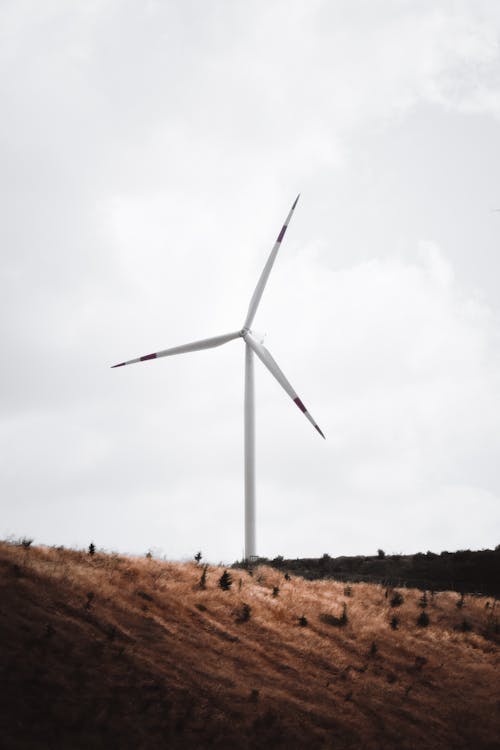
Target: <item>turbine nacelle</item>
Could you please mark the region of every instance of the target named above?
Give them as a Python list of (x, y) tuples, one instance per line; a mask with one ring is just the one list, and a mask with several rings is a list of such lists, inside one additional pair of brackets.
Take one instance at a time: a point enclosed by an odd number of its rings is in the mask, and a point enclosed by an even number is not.
[(263, 344), (266, 336), (268, 334), (262, 333), (260, 333), (254, 330), (250, 329), (243, 329), (242, 334), (243, 339), (246, 341), (247, 336), (249, 335), (253, 337), (259, 344)]

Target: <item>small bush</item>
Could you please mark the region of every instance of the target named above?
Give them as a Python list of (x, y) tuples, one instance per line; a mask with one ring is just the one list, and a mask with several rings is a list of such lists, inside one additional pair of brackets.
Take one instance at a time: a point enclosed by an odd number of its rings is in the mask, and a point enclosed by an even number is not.
[(382, 549), (378, 549), (377, 551), (377, 555), (378, 559), (384, 559), (385, 557), (385, 551)]
[(194, 556), (194, 558), (196, 562), (196, 564), (199, 564), (202, 558), (202, 555), (201, 551), (198, 551)]
[(463, 632), (468, 632), (472, 631), (472, 625), (468, 619), (464, 618), (458, 629), (462, 631)]
[(146, 592), (142, 590), (138, 590), (137, 589), (136, 594), (143, 599), (150, 602), (153, 602), (154, 600), (152, 596)]
[(427, 607), (428, 603), (427, 593), (428, 592), (424, 591), (419, 601), (419, 606), (423, 609), (425, 609)]
[(429, 617), (425, 611), (426, 610), (423, 610), (417, 619), (416, 624), (420, 627), (427, 627), (429, 624)]
[(29, 549), (30, 548), (33, 541), (33, 539), (31, 538), (24, 537), (20, 540), (19, 544), (25, 549)]
[(88, 549), (88, 553), (91, 557), (92, 556), (95, 554), (96, 549), (94, 543), (91, 542), (89, 545)]
[(369, 654), (370, 657), (373, 658), (377, 655), (378, 649), (377, 645), (375, 641), (374, 640), (371, 644)]
[(390, 606), (393, 608), (398, 607), (402, 605), (404, 601), (404, 597), (403, 596), (400, 592), (396, 591), (395, 590), (390, 601)]
[(395, 614), (391, 619), (390, 623), (391, 629), (396, 630), (398, 629), (399, 625), (399, 619)]
[(227, 591), (231, 588), (232, 582), (232, 578), (230, 574), (226, 569), (221, 576), (219, 580), (219, 586), (222, 590)]
[(349, 597), (352, 595), (352, 586), (350, 585), (346, 585), (343, 590), (344, 596)]
[(456, 607), (460, 609), (463, 608), (464, 604), (464, 593), (461, 593), (459, 600), (456, 603)]
[(250, 619), (251, 615), (251, 607), (247, 603), (243, 603), (242, 606), (241, 612), (239, 614), (237, 618), (237, 623), (242, 623), (246, 622)]
[(308, 621), (304, 614), (299, 619), (299, 626), (302, 627), (307, 627), (308, 625)]
[(336, 627), (343, 627), (347, 624), (348, 620), (347, 611), (347, 607), (345, 603), (343, 605), (343, 611), (341, 617), (335, 616), (329, 613), (321, 613), (319, 616), (320, 621), (326, 624)]
[(290, 575), (287, 573), (285, 573), (284, 577), (286, 581), (290, 581), (291, 579)]
[(204, 590), (205, 588), (206, 590), (206, 581), (207, 571), (208, 565), (204, 565), (203, 568), (199, 583), (199, 587)]
[(274, 586), (272, 590), (272, 595), (275, 599), (279, 594), (280, 590), (278, 586)]
[(88, 610), (90, 609), (93, 603), (93, 601), (95, 597), (94, 593), (91, 591), (87, 593), (87, 599), (85, 605), (85, 609)]

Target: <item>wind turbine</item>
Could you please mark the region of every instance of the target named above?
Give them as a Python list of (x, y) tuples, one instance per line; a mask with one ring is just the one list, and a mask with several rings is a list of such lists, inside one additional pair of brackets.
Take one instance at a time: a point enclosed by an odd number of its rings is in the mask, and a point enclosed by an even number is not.
[(244, 446), (245, 466), (245, 559), (249, 560), (256, 556), (255, 532), (255, 432), (254, 379), (253, 356), (257, 356), (323, 438), (325, 436), (270, 353), (255, 336), (251, 329), (252, 324), (268, 279), (289, 223), (299, 199), (298, 195), (281, 229), (260, 277), (250, 302), (247, 315), (242, 328), (234, 332), (186, 344), (149, 354), (113, 365), (113, 368), (179, 354), (221, 346), (236, 338), (242, 338), (245, 344)]

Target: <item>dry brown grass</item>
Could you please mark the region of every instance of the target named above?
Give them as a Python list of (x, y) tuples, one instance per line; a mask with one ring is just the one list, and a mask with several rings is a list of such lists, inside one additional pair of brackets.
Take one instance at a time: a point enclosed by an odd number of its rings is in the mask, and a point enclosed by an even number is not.
[[(233, 586), (227, 593), (217, 586), (223, 568), (208, 566), (206, 590), (199, 589), (201, 566), (103, 554), (0, 544), (2, 594), (0, 615), (3, 693), (0, 730), (0, 746), (8, 748), (202, 748), (207, 747), (230, 748), (496, 748), (500, 726), (498, 639), (494, 626), (498, 612), (491, 599), (466, 596), (463, 608), (457, 608), (457, 593), (443, 592), (428, 597), (429, 627), (416, 627), (421, 591), (404, 590), (404, 604), (393, 609), (384, 588), (369, 584), (352, 584), (350, 597), (344, 594), (344, 584), (328, 581), (286, 580), (278, 571), (263, 567), (252, 572), (232, 570)], [(345, 601), (348, 620), (344, 627), (333, 627), (325, 615), (340, 618)], [(250, 606), (250, 618), (242, 623), (242, 605)], [(394, 614), (400, 619), (397, 631), (389, 626)], [(308, 619), (307, 628), (298, 624), (302, 614)], [(465, 617), (471, 630), (461, 631)]]

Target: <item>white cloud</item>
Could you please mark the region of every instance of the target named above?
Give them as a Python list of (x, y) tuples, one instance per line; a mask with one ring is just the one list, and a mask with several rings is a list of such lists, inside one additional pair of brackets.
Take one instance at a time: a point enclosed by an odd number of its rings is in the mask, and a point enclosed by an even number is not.
[[(495, 520), (497, 435), (498, 324), (494, 305), (472, 290), (467, 269), (486, 287), (498, 272), (496, 237), (476, 207), (490, 204), (496, 189), (494, 152), (499, 103), (499, 12), (494, 3), (300, 2), (127, 5), (96, 1), (79, 7), (56, 1), (3, 3), (0, 78), (5, 114), (0, 126), (3, 171), (0, 186), (3, 201), (1, 330), (5, 365), (2, 370), (2, 495), (9, 499), (4, 530), (57, 542), (68, 539), (83, 544), (100, 533), (97, 543), (128, 549), (156, 546), (178, 556), (203, 547), (215, 559), (239, 556), (242, 518), (241, 444), (242, 348), (238, 341), (223, 349), (130, 370), (108, 372), (107, 365), (122, 358), (240, 327), (254, 283), (288, 205), (300, 188), (305, 193), (262, 302), (256, 327), (268, 333), (267, 344), (329, 437), (324, 445), (267, 374), (258, 370), (259, 532), (263, 552), (297, 554), (348, 551), (464, 545), (465, 536), (450, 511), (458, 501), (475, 544), (491, 544)], [(446, 150), (467, 115), (475, 127)], [(476, 262), (487, 243), (496, 249), (490, 264)], [(469, 208), (469, 194), (476, 196), (475, 213), (457, 210), (461, 196)], [(402, 130), (407, 139), (397, 152), (391, 139)], [(434, 130), (437, 110), (451, 119)], [(440, 206), (432, 224), (430, 203)]]

